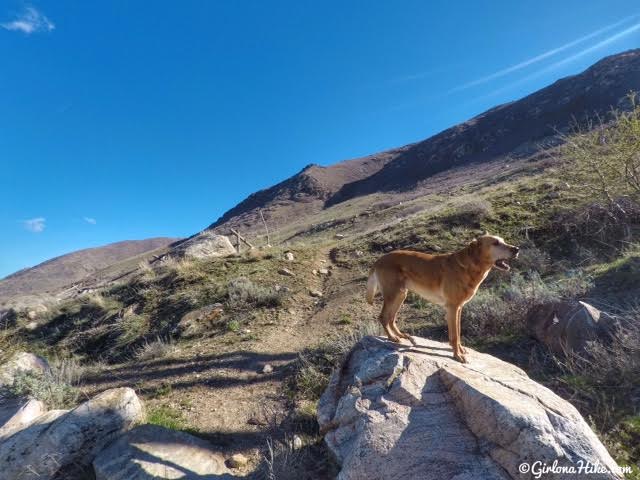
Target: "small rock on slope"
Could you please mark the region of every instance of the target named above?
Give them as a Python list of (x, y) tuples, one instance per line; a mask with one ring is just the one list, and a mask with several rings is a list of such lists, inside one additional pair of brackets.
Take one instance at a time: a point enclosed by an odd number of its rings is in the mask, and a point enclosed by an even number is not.
[(195, 258), (207, 258), (224, 257), (236, 254), (236, 250), (227, 236), (214, 234), (210, 232), (204, 232), (191, 239), (188, 240), (178, 247), (178, 250), (183, 252), (185, 256)]
[(26, 352), (18, 352), (13, 355), (9, 361), (0, 366), (0, 386), (9, 386), (13, 384), (16, 373), (21, 372), (29, 372), (37, 374), (43, 374), (50, 371), (50, 368), (46, 360), (34, 354)]
[(617, 318), (599, 310), (585, 302), (577, 301), (562, 301), (548, 304), (531, 312), (527, 319), (527, 323), (534, 336), (549, 347), (555, 354), (562, 354), (568, 351), (583, 352), (588, 342), (596, 340), (605, 341), (609, 340), (618, 327)]

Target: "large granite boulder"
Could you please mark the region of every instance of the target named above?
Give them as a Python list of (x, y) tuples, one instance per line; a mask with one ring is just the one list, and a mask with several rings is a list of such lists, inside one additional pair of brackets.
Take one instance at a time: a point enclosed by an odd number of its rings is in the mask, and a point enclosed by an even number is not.
[(203, 232), (181, 244), (178, 249), (184, 256), (194, 258), (226, 257), (237, 253), (235, 248), (231, 243), (228, 237), (221, 235), (214, 234), (210, 232)]
[(10, 386), (13, 384), (15, 376), (18, 372), (28, 372), (36, 374), (44, 374), (50, 372), (50, 368), (46, 360), (34, 354), (26, 352), (17, 352), (6, 362), (0, 366), (0, 387), (5, 386)]
[[(343, 480), (444, 479), (485, 479), (534, 478), (531, 473), (520, 474), (520, 464), (540, 461), (551, 466), (578, 467), (581, 461), (599, 465), (611, 471), (618, 467), (576, 409), (569, 403), (530, 379), (521, 369), (488, 355), (468, 350), (468, 365), (453, 360), (449, 345), (420, 338), (416, 347), (401, 346), (376, 337), (364, 337), (351, 351), (343, 366), (334, 373), (318, 407), (318, 420), (328, 446), (341, 466), (339, 478)], [(590, 473), (589, 479), (622, 478), (616, 473)], [(569, 474), (546, 473), (543, 478), (578, 478)]]
[(130, 431), (101, 452), (93, 462), (96, 480), (132, 480), (163, 479), (182, 479), (186, 480), (230, 478), (224, 457), (213, 449), (211, 444), (189, 434), (152, 425), (143, 425)]
[(589, 341), (608, 341), (619, 323), (615, 317), (601, 311), (585, 302), (579, 301), (561, 301), (548, 304), (534, 310), (528, 315), (527, 322), (529, 328), (534, 337), (549, 347), (550, 350), (557, 354), (564, 354), (568, 352), (583, 353)]
[(2, 478), (26, 480), (32, 479), (42, 480), (71, 477), (66, 473), (70, 469), (77, 470), (89, 465), (100, 451), (111, 441), (143, 420), (144, 414), (142, 405), (132, 388), (118, 388), (105, 391), (70, 411), (60, 410), (50, 411), (38, 417), (21, 430), (0, 442), (0, 461)]

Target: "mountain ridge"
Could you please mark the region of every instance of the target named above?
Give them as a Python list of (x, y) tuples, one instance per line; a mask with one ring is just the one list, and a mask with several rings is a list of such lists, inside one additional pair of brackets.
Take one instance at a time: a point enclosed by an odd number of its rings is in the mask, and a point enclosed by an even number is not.
[(307, 166), (298, 173), (273, 186), (254, 193), (226, 212), (206, 229), (224, 233), (230, 228), (241, 228), (248, 232), (261, 227), (260, 211), (276, 228), (289, 218), (318, 211), (357, 197), (379, 192), (406, 191), (417, 188), (422, 181), (435, 174), (454, 167), (491, 161), (503, 156), (522, 157), (533, 154), (545, 145), (557, 142), (557, 132), (566, 131), (574, 121), (583, 121), (596, 115), (606, 117), (612, 106), (627, 109), (626, 95), (633, 90), (640, 90), (640, 48), (605, 57), (581, 73), (560, 79), (549, 85), (520, 99), (494, 107), (468, 120), (421, 141), (359, 158), (342, 161), (325, 167), (314, 165)]
[(13, 273), (0, 280), (0, 303), (18, 295), (23, 296), (27, 295), (47, 293), (77, 282), (98, 271), (128, 259), (169, 246), (178, 239), (166, 237), (155, 237), (150, 239), (136, 240), (125, 240), (97, 247), (93, 247), (75, 251), (52, 258), (32, 267), (26, 268)]

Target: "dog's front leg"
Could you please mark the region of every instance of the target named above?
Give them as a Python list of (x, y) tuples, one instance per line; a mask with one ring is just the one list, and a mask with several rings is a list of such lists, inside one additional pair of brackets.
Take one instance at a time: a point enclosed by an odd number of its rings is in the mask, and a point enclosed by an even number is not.
[(452, 305), (447, 305), (446, 308), (447, 313), (446, 315), (449, 333), (450, 343), (452, 347), (454, 358), (462, 363), (466, 363), (466, 359), (462, 351), (462, 348), (460, 342), (460, 334), (459, 325), (457, 321), (461, 307)]
[(458, 333), (459, 347), (462, 354), (466, 354), (467, 353), (466, 349), (462, 346), (461, 341), (461, 321), (462, 307), (461, 307), (457, 309), (456, 322), (456, 328)]

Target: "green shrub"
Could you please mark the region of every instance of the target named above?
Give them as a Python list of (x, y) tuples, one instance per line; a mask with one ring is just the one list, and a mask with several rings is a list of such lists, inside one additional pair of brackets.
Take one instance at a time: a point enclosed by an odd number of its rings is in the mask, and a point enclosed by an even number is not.
[(233, 332), (237, 332), (240, 330), (241, 326), (239, 321), (234, 319), (227, 322), (227, 330)]
[(75, 406), (79, 397), (79, 393), (72, 383), (78, 383), (82, 375), (79, 368), (75, 362), (62, 362), (57, 365), (53, 364), (50, 371), (43, 374), (36, 374), (32, 372), (19, 372), (15, 375), (13, 384), (8, 388), (8, 392), (14, 396), (25, 397), (33, 397), (43, 402), (50, 409), (56, 409), (69, 408)]
[(231, 308), (241, 309), (251, 307), (264, 307), (271, 308), (280, 306), (282, 303), (282, 298), (280, 294), (273, 289), (257, 285), (250, 280), (244, 277), (240, 277), (229, 282), (228, 287), (228, 303)]

